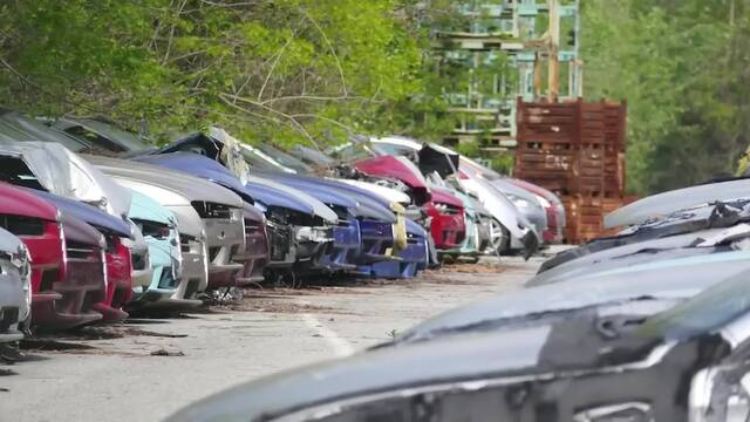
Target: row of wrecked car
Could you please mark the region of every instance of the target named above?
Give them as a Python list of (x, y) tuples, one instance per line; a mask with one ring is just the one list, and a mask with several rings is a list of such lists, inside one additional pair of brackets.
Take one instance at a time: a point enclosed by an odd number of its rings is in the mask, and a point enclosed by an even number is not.
[(196, 307), (233, 289), (266, 282), (294, 285), (323, 274), (350, 277), (408, 278), (446, 258), (475, 260), (484, 254), (521, 253), (528, 257), (545, 244), (560, 241), (564, 216), (559, 200), (549, 192), (500, 175), (448, 149), (403, 138), (360, 139), (326, 152), (299, 146), (287, 152), (267, 144), (257, 147), (241, 142), (219, 127), (185, 136), (165, 145), (153, 146), (111, 124), (93, 119), (36, 119), (11, 111), (0, 111), (0, 262), (4, 281), (0, 286), (0, 340), (15, 341), (32, 327), (42, 330), (68, 329), (103, 321), (121, 321), (131, 313)]
[(234, 388), (201, 401), (175, 415), (171, 420), (188, 421), (499, 421), (650, 422), (654, 421), (737, 422), (750, 420), (750, 179), (741, 178), (665, 192), (636, 201), (606, 216), (605, 225), (620, 232), (562, 252), (545, 262), (524, 288), (442, 314), (407, 331), (391, 341), (341, 360), (317, 365)]

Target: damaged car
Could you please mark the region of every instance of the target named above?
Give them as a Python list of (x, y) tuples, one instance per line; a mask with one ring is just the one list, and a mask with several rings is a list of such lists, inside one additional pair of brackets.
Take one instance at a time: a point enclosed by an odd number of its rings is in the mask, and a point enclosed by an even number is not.
[[(99, 270), (97, 257), (100, 256), (105, 264), (104, 278), (106, 287), (103, 299), (93, 304), (92, 309), (102, 315), (102, 320), (110, 322), (119, 321), (129, 317), (123, 308), (130, 302), (133, 296), (133, 271), (131, 250), (125, 242), (132, 243), (135, 235), (134, 227), (124, 220), (115, 217), (96, 207), (66, 197), (43, 191), (35, 191), (34, 194), (52, 204), (64, 214), (86, 223), (77, 227), (79, 240), (68, 244), (66, 239), (66, 256), (69, 261), (75, 261), (82, 270), (86, 269), (89, 279), (94, 279), (96, 275), (94, 271)], [(92, 241), (103, 235), (104, 245), (98, 245)]]
[(51, 193), (78, 203), (80, 209), (91, 208), (89, 214), (99, 211), (105, 214), (109, 214), (116, 223), (124, 225), (126, 229), (105, 234), (107, 241), (107, 278), (108, 286), (106, 299), (94, 307), (104, 315), (104, 319), (112, 321), (124, 319), (127, 315), (121, 308), (131, 300), (133, 276), (139, 277), (143, 274), (133, 273), (133, 257), (148, 254), (145, 242), (136, 241), (135, 228), (127, 218), (127, 214), (130, 204), (130, 194), (77, 155), (60, 144), (28, 141), (23, 142), (0, 143), (0, 180), (39, 191)]
[[(106, 276), (103, 237), (99, 232), (74, 216), (60, 210), (52, 204), (30, 191), (0, 182), (0, 226), (19, 237), (28, 249), (31, 260), (31, 282), (33, 317), (32, 325), (45, 329), (64, 329), (71, 328), (100, 320), (103, 316), (93, 309), (93, 305), (105, 299)], [(90, 254), (81, 253), (86, 249)]]
[(177, 220), (173, 213), (146, 195), (131, 189), (132, 199), (128, 217), (135, 223), (148, 246), (148, 262), (140, 264), (149, 266), (151, 270), (151, 276), (146, 285), (134, 283), (133, 287), (135, 296), (129, 307), (135, 308), (169, 299), (173, 296), (182, 276), (182, 256), (180, 250), (180, 240), (177, 228)]
[[(441, 318), (442, 324), (432, 323), (433, 331), (424, 326), (395, 341), (343, 359), (285, 373), (233, 388), (201, 401), (175, 414), (169, 421), (350, 421), (373, 420), (404, 421), (422, 420), (443, 421), (465, 420), (576, 421), (652, 421), (671, 420), (712, 421), (745, 420), (750, 414), (743, 380), (748, 370), (745, 344), (750, 336), (747, 326), (750, 315), (747, 282), (750, 272), (746, 269), (716, 281), (697, 296), (676, 305), (668, 296), (659, 296), (655, 279), (649, 280), (654, 296), (606, 302), (564, 310), (549, 307), (520, 318), (496, 319), (471, 318), (475, 323), (450, 330), (443, 329), (450, 319), (462, 318), (454, 312)], [(463, 311), (467, 316), (478, 309), (470, 306)], [(690, 283), (683, 272), (681, 283)], [(494, 307), (494, 318), (503, 309)], [(535, 295), (540, 303), (544, 295)]]
[[(191, 199), (184, 196), (177, 191), (154, 183), (112, 175), (113, 179), (120, 184), (134, 191), (149, 197), (167, 209), (175, 216), (177, 223), (177, 236), (179, 240), (179, 280), (172, 295), (168, 297), (162, 297), (156, 302), (142, 303), (139, 305), (148, 307), (161, 306), (196, 306), (203, 303), (199, 298), (208, 288), (208, 252), (206, 244), (206, 236), (203, 222), (192, 204)], [(165, 293), (170, 289), (160, 289), (156, 290)]]
[(200, 217), (204, 225), (206, 244), (208, 255), (209, 289), (236, 286), (238, 274), (243, 270), (243, 264), (233, 260), (235, 256), (241, 253), (245, 246), (245, 239), (243, 202), (240, 197), (228, 190), (203, 179), (149, 164), (104, 157), (88, 156), (87, 158), (107, 174), (113, 177), (162, 186), (177, 192), (191, 200), (191, 205)]
[(11, 233), (0, 227), (0, 343), (14, 342), (22, 339), (30, 324), (32, 292), (30, 277), (31, 270), (30, 265), (30, 260), (27, 249), (21, 240)]

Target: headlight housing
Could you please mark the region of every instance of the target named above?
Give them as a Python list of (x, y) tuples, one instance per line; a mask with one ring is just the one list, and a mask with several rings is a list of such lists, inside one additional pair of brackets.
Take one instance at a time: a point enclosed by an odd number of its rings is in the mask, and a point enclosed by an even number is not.
[(323, 228), (306, 226), (297, 228), (295, 236), (297, 241), (304, 242), (314, 242), (319, 243), (331, 240), (328, 229)]
[(547, 208), (551, 207), (552, 205), (548, 200), (543, 197), (539, 195), (535, 195), (535, 197), (542, 207)]
[(625, 402), (591, 408), (582, 411), (574, 415), (573, 422), (655, 422), (652, 410), (651, 405), (643, 402)]

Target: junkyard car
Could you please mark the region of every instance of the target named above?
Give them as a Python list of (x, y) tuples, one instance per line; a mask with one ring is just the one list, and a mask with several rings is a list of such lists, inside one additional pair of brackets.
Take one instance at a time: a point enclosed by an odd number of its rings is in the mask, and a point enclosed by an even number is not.
[[(116, 321), (124, 319), (129, 315), (122, 309), (132, 299), (133, 291), (132, 274), (132, 254), (125, 242), (133, 239), (134, 233), (133, 228), (128, 221), (113, 216), (96, 207), (85, 204), (79, 201), (42, 191), (35, 191), (36, 195), (51, 203), (65, 214), (70, 215), (87, 224), (77, 227), (80, 241), (68, 244), (66, 236), (67, 257), (70, 262), (74, 256), (78, 261), (78, 265), (87, 270), (89, 279), (94, 279), (99, 257), (103, 254), (103, 261), (106, 265), (106, 289), (104, 299), (92, 305), (92, 309), (101, 314), (104, 321)], [(98, 239), (103, 234), (105, 243), (103, 247), (93, 241)], [(93, 227), (98, 235), (95, 239), (93, 233), (86, 234), (87, 231), (95, 231), (86, 225)]]
[(28, 252), (22, 241), (6, 230), (0, 228), (0, 343), (17, 341), (23, 338), (23, 331), (27, 329), (30, 321), (31, 305), (31, 299), (30, 266)]
[(459, 332), (437, 334), (429, 339), (377, 348), (350, 358), (281, 375), (227, 391), (196, 404), (176, 414), (171, 420), (190, 421), (232, 420), (257, 421), (353, 421), (370, 420), (411, 421), (423, 417), (437, 421), (471, 420), (572, 421), (735, 421), (749, 417), (745, 380), (748, 371), (746, 342), (749, 338), (750, 302), (746, 285), (750, 273), (745, 272), (718, 284), (690, 300), (671, 309), (645, 317), (636, 310), (620, 307), (593, 308), (583, 312), (566, 312), (499, 327), (477, 325)]
[(110, 123), (94, 119), (86, 118), (62, 118), (49, 123), (55, 128), (65, 132), (72, 137), (87, 145), (86, 152), (108, 152), (112, 154), (129, 153), (140, 151), (148, 149), (148, 145), (132, 133), (123, 130)]
[[(33, 325), (48, 328), (71, 328), (101, 319), (102, 315), (92, 310), (92, 305), (104, 299), (106, 281), (104, 267), (103, 238), (97, 231), (68, 213), (62, 213), (53, 205), (29, 191), (0, 182), (0, 226), (18, 236), (28, 248), (32, 263), (31, 270)], [(80, 254), (84, 248), (91, 248), (91, 254), (87, 256)]]
[[(201, 305), (199, 297), (208, 287), (208, 254), (203, 221), (191, 203), (191, 199), (177, 191), (155, 183), (112, 175), (113, 179), (122, 185), (151, 198), (173, 213), (177, 221), (180, 252), (180, 279), (173, 294), (167, 299), (162, 297), (159, 301), (147, 303), (150, 306), (168, 306)], [(147, 305), (141, 302), (140, 306)]]
[[(346, 144), (335, 149), (336, 153), (343, 159), (353, 159), (363, 156), (384, 156), (392, 154), (398, 154), (420, 163), (420, 171), (428, 173), (436, 169), (424, 162), (424, 157), (419, 157), (422, 151), (430, 151), (439, 159), (438, 168), (446, 168), (445, 173), (457, 173), (453, 177), (458, 189), (479, 200), (493, 218), (492, 224), (498, 225), (494, 232), (500, 234), (495, 236), (498, 253), (509, 253), (516, 250), (523, 250), (526, 257), (534, 253), (542, 242), (541, 234), (518, 207), (503, 193), (482, 177), (473, 177), (473, 173), (458, 168), (463, 158), (449, 149), (431, 144), (427, 147), (413, 140), (399, 137), (389, 137), (380, 139), (369, 139), (356, 143)], [(541, 219), (541, 212), (536, 214)], [(444, 178), (448, 174), (442, 174)]]
[(646, 197), (620, 208), (605, 216), (604, 221), (604, 228), (609, 229), (640, 224), (654, 218), (667, 216), (673, 212), (709, 204), (716, 201), (730, 201), (750, 197), (750, 179), (737, 179), (688, 187), (660, 193)]
[(154, 200), (139, 192), (131, 190), (132, 198), (129, 218), (135, 223), (147, 242), (149, 263), (151, 270), (151, 277), (146, 285), (140, 285), (134, 284), (135, 302), (130, 306), (137, 306), (149, 303), (158, 302), (173, 296), (181, 278), (181, 262), (180, 241), (176, 226), (177, 222), (174, 214)]
[(151, 164), (190, 174), (217, 184), (235, 193), (244, 200), (243, 214), (245, 233), (245, 247), (233, 255), (232, 260), (244, 264), (243, 269), (236, 279), (239, 284), (246, 284), (263, 280), (265, 267), (269, 260), (269, 248), (266, 227), (266, 220), (262, 212), (255, 207), (255, 200), (252, 195), (239, 179), (217, 162), (201, 155), (189, 153), (178, 152), (165, 154), (139, 156), (134, 158), (140, 162)]
[(245, 237), (242, 199), (230, 191), (207, 181), (182, 172), (177, 172), (149, 164), (103, 157), (86, 156), (104, 172), (119, 179), (125, 179), (163, 186), (177, 192), (190, 199), (193, 207), (203, 221), (207, 244), (209, 268), (209, 288), (234, 286), (238, 275), (243, 268), (243, 264), (233, 261), (233, 256), (243, 250)]

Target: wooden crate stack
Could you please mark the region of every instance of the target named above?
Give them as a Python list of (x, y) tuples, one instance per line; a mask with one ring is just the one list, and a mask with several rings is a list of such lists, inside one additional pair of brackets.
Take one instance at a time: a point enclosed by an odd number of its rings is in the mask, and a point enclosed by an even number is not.
[(515, 177), (540, 185), (560, 195), (566, 207), (567, 215), (566, 239), (572, 243), (580, 243), (604, 234), (602, 225), (603, 215), (624, 205), (625, 177), (625, 139), (626, 107), (625, 103), (576, 101), (555, 103), (539, 102), (525, 102), (519, 99), (517, 105), (517, 147), (514, 171)]

